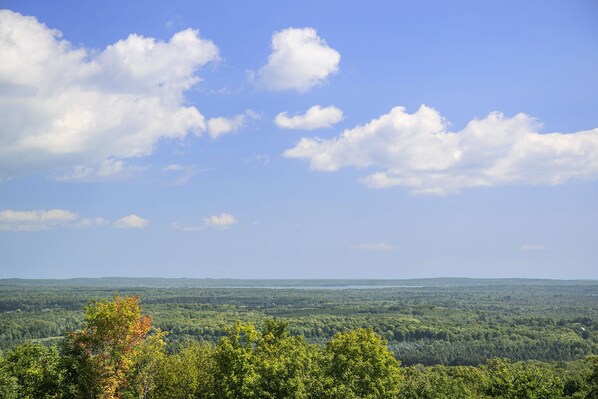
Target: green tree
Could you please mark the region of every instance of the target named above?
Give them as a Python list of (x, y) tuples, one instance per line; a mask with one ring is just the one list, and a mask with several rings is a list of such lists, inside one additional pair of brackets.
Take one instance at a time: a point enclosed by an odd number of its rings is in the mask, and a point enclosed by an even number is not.
[(5, 363), (2, 368), (8, 376), (6, 378), (8, 390), (12, 390), (10, 381), (12, 376), (18, 385), (18, 399), (44, 399), (57, 398), (59, 394), (59, 384), (61, 379), (61, 375), (59, 369), (59, 354), (56, 347), (45, 348), (41, 343), (27, 343), (16, 347), (7, 353)]
[(215, 398), (258, 399), (289, 399), (308, 398), (312, 377), (311, 368), (313, 356), (309, 353), (317, 349), (306, 344), (303, 338), (291, 336), (288, 331), (288, 323), (284, 321), (266, 320), (260, 333), (253, 325), (238, 323), (219, 342), (215, 350)]
[(420, 365), (410, 367), (406, 370), (400, 394), (400, 399), (480, 399), (482, 396), (478, 389), (476, 381), (482, 377), (479, 369), (462, 367), (458, 368), (451, 368), (442, 366), (438, 366), (426, 368)]
[(590, 364), (591, 368), (591, 373), (587, 380), (589, 385), (589, 391), (585, 399), (598, 399), (598, 356), (591, 356), (587, 359)]
[(394, 358), (388, 349), (386, 341), (370, 329), (359, 329), (344, 333), (337, 333), (326, 346), (324, 350), (324, 361), (323, 370), (328, 386), (325, 396), (329, 398), (360, 399), (376, 399), (395, 398), (399, 391), (399, 385), (401, 381), (400, 362)]
[(7, 363), (4, 358), (4, 357), (0, 355), (0, 398), (7, 399), (19, 399), (19, 385), (16, 377), (15, 377), (9, 372)]
[(309, 353), (310, 349), (302, 337), (292, 337), (288, 331), (288, 323), (284, 321), (266, 320), (260, 338), (256, 344), (253, 357), (254, 369), (257, 376), (254, 391), (255, 398), (268, 399), (286, 398), (291, 399), (307, 398), (312, 360)]
[(563, 398), (563, 383), (559, 378), (555, 377), (551, 371), (547, 369), (542, 369), (532, 364), (513, 364), (507, 359), (500, 359), (496, 358), (488, 361), (486, 365), (488, 376), (486, 383), (485, 393), (489, 396), (494, 398), (509, 399), (558, 399)]
[(129, 373), (130, 377), (128, 382), (125, 396), (132, 399), (147, 399), (156, 387), (156, 376), (161, 364), (165, 358), (163, 336), (166, 334), (160, 332), (147, 337), (139, 347), (132, 360), (132, 366)]
[(244, 324), (238, 321), (234, 326), (227, 331), (227, 335), (220, 340), (216, 347), (214, 356), (215, 360), (215, 368), (214, 375), (215, 379), (214, 390), (214, 397), (221, 399), (239, 399), (254, 398), (256, 382), (258, 377), (253, 360), (253, 351), (259, 337), (259, 334), (252, 324)]
[(179, 352), (165, 357), (161, 361), (156, 372), (155, 387), (150, 398), (159, 399), (204, 399), (211, 398), (214, 390), (214, 373), (215, 369), (214, 360), (214, 351), (212, 346), (203, 342), (191, 342)]

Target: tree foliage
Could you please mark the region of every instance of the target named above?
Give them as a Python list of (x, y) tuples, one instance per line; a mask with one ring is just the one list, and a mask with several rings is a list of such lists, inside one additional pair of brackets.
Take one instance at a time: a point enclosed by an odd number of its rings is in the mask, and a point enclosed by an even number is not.
[(401, 377), (399, 362), (392, 355), (388, 349), (386, 341), (370, 329), (359, 329), (348, 332), (336, 334), (325, 347), (324, 352), (325, 365), (323, 370), (330, 383), (329, 398), (354, 398), (373, 399), (378, 398), (382, 399), (393, 398), (398, 394)]
[[(356, 328), (338, 332), (321, 345), (308, 343), (303, 336), (294, 334), (287, 320), (279, 318), (266, 318), (258, 324), (236, 321), (216, 343), (194, 340), (165, 349), (164, 333), (152, 328), (152, 318), (142, 315), (138, 296), (115, 296), (111, 300), (93, 301), (86, 308), (81, 329), (70, 334), (57, 346), (32, 342), (16, 346), (0, 357), (0, 399), (294, 399), (560, 399), (598, 399), (598, 357), (590, 357), (584, 362), (515, 362), (502, 358), (493, 358), (478, 366), (402, 366), (390, 349), (386, 338), (372, 328)], [(580, 319), (579, 323), (591, 328), (593, 320)]]
[[(69, 359), (71, 382), (75, 387), (70, 391), (77, 397), (92, 399), (104, 399), (123, 398), (134, 381), (139, 382), (148, 376), (143, 372), (142, 365), (151, 366), (154, 361), (145, 354), (160, 352), (163, 346), (160, 332), (150, 340), (147, 340), (151, 327), (151, 317), (141, 316), (138, 296), (120, 297), (117, 293), (111, 301), (96, 301), (87, 306), (85, 314), (84, 328), (67, 336), (66, 343)], [(136, 387), (143, 392), (148, 387), (142, 382)]]
[(7, 353), (6, 357), (1, 366), (0, 379), (0, 393), (3, 389), (7, 397), (15, 396), (13, 392), (16, 386), (18, 393), (16, 397), (20, 399), (48, 399), (55, 398), (61, 378), (58, 367), (59, 359), (59, 354), (56, 347), (47, 348), (39, 343), (28, 343), (17, 347)]

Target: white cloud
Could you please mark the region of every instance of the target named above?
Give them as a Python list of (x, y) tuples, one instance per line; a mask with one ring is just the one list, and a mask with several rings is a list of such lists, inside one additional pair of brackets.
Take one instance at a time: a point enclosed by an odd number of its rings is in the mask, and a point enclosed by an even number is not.
[(233, 215), (226, 213), (222, 213), (219, 215), (213, 215), (207, 218), (203, 219), (203, 225), (187, 225), (180, 222), (172, 222), (171, 227), (176, 230), (179, 230), (185, 232), (193, 232), (203, 230), (210, 228), (221, 229), (226, 229), (237, 223), (236, 219)]
[(186, 168), (184, 166), (177, 164), (172, 164), (167, 166), (162, 169), (164, 171), (172, 171), (170, 172), (184, 171)]
[(352, 247), (354, 249), (362, 250), (365, 251), (382, 252), (386, 252), (391, 251), (395, 249), (392, 245), (382, 242), (377, 242), (379, 243), (369, 243), (359, 244)]
[(55, 177), (55, 180), (60, 181), (91, 181), (122, 180), (126, 180), (137, 176), (147, 169), (146, 167), (127, 165), (123, 160), (106, 159), (96, 164), (89, 166), (80, 165), (69, 168), (67, 172), (60, 174)]
[(136, 228), (144, 228), (149, 225), (149, 221), (135, 214), (132, 214), (121, 218), (117, 220), (112, 225), (117, 228), (129, 229)]
[(181, 139), (191, 132), (199, 134), (205, 130), (204, 116), (194, 107), (185, 105), (184, 92), (200, 81), (195, 73), (202, 65), (219, 59), (218, 48), (211, 42), (200, 37), (197, 31), (189, 29), (177, 33), (166, 42), (133, 34), (101, 51), (76, 48), (61, 38), (60, 32), (50, 29), (32, 17), (26, 17), (8, 10), (0, 10), (0, 19), (0, 128), (0, 179), (32, 171), (74, 167), (73, 176), (88, 176), (108, 173), (110, 168), (122, 168), (121, 159), (150, 155), (160, 139)]
[(70, 228), (100, 226), (105, 225), (105, 220), (100, 218), (90, 219), (80, 219), (78, 214), (74, 212), (62, 209), (39, 210), (19, 211), (20, 210), (5, 209), (0, 212), (0, 231), (38, 231), (59, 228)]
[(238, 222), (233, 215), (226, 213), (222, 213), (219, 215), (214, 215), (204, 219), (203, 224), (205, 227), (222, 228), (227, 228)]
[(373, 169), (373, 173), (359, 180), (370, 188), (402, 186), (415, 193), (442, 195), (458, 192), (461, 188), (513, 184), (543, 184), (554, 185), (576, 180), (598, 179), (598, 128), (574, 133), (539, 133), (540, 124), (534, 119), (521, 113), (509, 118), (498, 112), (492, 112), (486, 118), (473, 120), (460, 132), (452, 132), (447, 129), (448, 124), (435, 109), (422, 105), (414, 114), (408, 114), (403, 107), (395, 107), (388, 113), (364, 125), (356, 126), (331, 139), (303, 138), (292, 148), (285, 152), (283, 156), (308, 160), (312, 170), (334, 171), (344, 167), (354, 167), (360, 169)]
[(222, 117), (210, 118), (207, 123), (208, 133), (212, 139), (216, 139), (222, 135), (237, 131), (241, 128), (245, 126), (249, 119), (256, 119), (259, 117), (257, 113), (252, 110), (248, 110), (243, 113), (230, 118)]
[(74, 227), (82, 227), (101, 226), (106, 226), (110, 224), (110, 221), (107, 220), (103, 218), (97, 217), (95, 218), (86, 218), (81, 220), (76, 223)]
[(311, 107), (302, 115), (296, 115), (289, 117), (286, 112), (282, 112), (277, 115), (275, 119), (275, 124), (282, 128), (304, 130), (312, 130), (322, 128), (329, 128), (343, 119), (343, 111), (334, 106), (322, 107), (319, 104)]
[(171, 227), (176, 230), (179, 230), (185, 232), (192, 232), (199, 231), (205, 229), (205, 227), (203, 226), (193, 226), (185, 225), (179, 222), (173, 222), (172, 224), (171, 222)]
[(15, 222), (19, 223), (22, 222), (32, 222), (41, 220), (40, 215), (43, 211), (17, 211), (8, 209), (6, 210), (0, 211), (0, 221), (5, 222), (10, 222), (8, 223)]
[(42, 212), (40, 215), (40, 220), (43, 222), (51, 222), (49, 223), (58, 222), (67, 222), (72, 221), (78, 219), (78, 215), (70, 211), (65, 210), (61, 209), (53, 209), (48, 211)]
[(525, 244), (521, 246), (520, 245), (519, 250), (526, 251), (540, 251), (548, 249), (543, 245), (541, 244)]
[(274, 33), (272, 37), (272, 52), (269, 57), (268, 63), (252, 74), (252, 79), (260, 86), (273, 91), (294, 90), (304, 92), (326, 81), (328, 76), (337, 72), (340, 60), (340, 53), (334, 49), (329, 47), (323, 39), (318, 36), (315, 29), (307, 27), (302, 29), (296, 28), (290, 28)]
[[(88, 218), (81, 218), (77, 213), (63, 209), (37, 210), (29, 210), (25, 211), (19, 210), (6, 209), (0, 211), (0, 231), (37, 231), (61, 228), (79, 228), (107, 226), (111, 224), (109, 220), (100, 217)], [(133, 214), (122, 218), (112, 223), (112, 226), (118, 228), (142, 228), (148, 225), (149, 221)]]

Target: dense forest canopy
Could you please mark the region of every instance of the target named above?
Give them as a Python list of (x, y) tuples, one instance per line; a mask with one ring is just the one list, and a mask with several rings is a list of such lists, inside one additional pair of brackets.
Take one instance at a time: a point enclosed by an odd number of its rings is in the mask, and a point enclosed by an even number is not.
[[(405, 287), (405, 280), (337, 281), (333, 280), (307, 281), (289, 280), (274, 290), (278, 281), (224, 280), (189, 280), (199, 284), (212, 284), (213, 288), (180, 286), (182, 279), (151, 279), (158, 287), (147, 287), (148, 279), (107, 279), (117, 286), (123, 295), (139, 295), (143, 302), (144, 310), (153, 317), (155, 326), (169, 333), (165, 340), (169, 350), (190, 339), (216, 342), (224, 335), (227, 328), (238, 320), (259, 325), (268, 318), (285, 318), (291, 335), (301, 335), (310, 343), (323, 344), (338, 332), (345, 332), (362, 327), (371, 329), (388, 341), (390, 350), (406, 365), (479, 365), (493, 357), (505, 357), (515, 360), (564, 361), (579, 360), (597, 352), (598, 282), (578, 281), (529, 280), (495, 280), (447, 279), (417, 280), (417, 286)], [(0, 349), (6, 349), (31, 339), (41, 339), (48, 343), (58, 341), (67, 333), (81, 327), (84, 306), (92, 299), (109, 299), (114, 295), (115, 287), (100, 284), (106, 279), (88, 279), (85, 286), (70, 285), (71, 280), (46, 280), (46, 286), (37, 279), (29, 287), (23, 279), (19, 285), (8, 284), (7, 280), (0, 281)], [(337, 289), (348, 284), (353, 287), (361, 283), (363, 287), (379, 286), (383, 288)], [(263, 287), (259, 288), (222, 288), (225, 284)], [(325, 284), (329, 289), (313, 289), (314, 284)], [(387, 285), (403, 285), (391, 289)], [(304, 288), (284, 288), (291, 285)], [(450, 281), (452, 285), (438, 285)]]
[(0, 398), (443, 398), (593, 398), (596, 392), (598, 341), (598, 283), (553, 281), (509, 284), (468, 281), (462, 285), (419, 285), (395, 287), (370, 282), (359, 289), (330, 284), (323, 290), (295, 282), (277, 288), (260, 288), (136, 287), (133, 280), (126, 280), (116, 296), (114, 287), (44, 284), (0, 284), (0, 342), (4, 353), (0, 367)]

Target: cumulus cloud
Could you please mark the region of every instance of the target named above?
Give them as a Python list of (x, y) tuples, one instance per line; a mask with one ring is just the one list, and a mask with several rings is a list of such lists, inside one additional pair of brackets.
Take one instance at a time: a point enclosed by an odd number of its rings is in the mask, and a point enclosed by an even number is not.
[(64, 227), (76, 228), (81, 227), (102, 226), (106, 224), (107, 220), (100, 218), (89, 218), (81, 219), (77, 213), (63, 209), (35, 210), (22, 211), (18, 210), (6, 209), (0, 212), (0, 231), (38, 231)]
[(149, 221), (133, 214), (119, 219), (112, 223), (107, 219), (99, 217), (92, 217), (82, 218), (76, 213), (65, 209), (35, 210), (20, 210), (6, 209), (0, 211), (0, 231), (37, 231), (61, 228), (81, 228), (99, 226), (107, 226), (111, 224), (116, 228), (142, 228), (148, 225)]
[(524, 244), (519, 247), (520, 250), (525, 251), (542, 251), (547, 249), (544, 245), (540, 244)]
[(576, 180), (598, 179), (598, 128), (574, 133), (539, 133), (540, 125), (538, 121), (522, 113), (509, 118), (498, 112), (491, 112), (487, 117), (470, 121), (464, 129), (458, 132), (448, 131), (448, 122), (434, 109), (423, 105), (414, 113), (409, 115), (403, 107), (395, 107), (388, 113), (364, 125), (356, 126), (331, 139), (303, 138), (292, 148), (283, 153), (286, 157), (308, 160), (312, 170), (325, 171), (335, 171), (344, 167), (373, 170), (359, 181), (371, 188), (385, 188), (395, 186), (403, 186), (415, 193), (442, 195), (458, 192), (461, 188), (513, 184), (535, 184), (554, 185)]
[(305, 114), (300, 115), (288, 116), (287, 112), (282, 112), (277, 115), (275, 119), (275, 124), (281, 128), (303, 130), (312, 130), (322, 128), (329, 128), (343, 119), (343, 114), (342, 110), (334, 106), (322, 107), (319, 105), (315, 105), (308, 109)]
[(304, 93), (313, 87), (326, 81), (327, 77), (338, 72), (340, 60), (340, 53), (327, 45), (325, 41), (318, 36), (315, 29), (307, 27), (302, 29), (296, 28), (290, 28), (274, 33), (272, 37), (272, 52), (269, 57), (267, 64), (263, 66), (256, 72), (252, 73), (252, 78), (256, 84), (269, 90), (275, 91), (294, 90)]
[(152, 153), (158, 141), (162, 139), (181, 139), (191, 132), (199, 134), (205, 130), (204, 116), (194, 107), (185, 105), (184, 92), (200, 81), (195, 72), (206, 63), (218, 60), (218, 48), (210, 41), (201, 38), (197, 31), (189, 29), (174, 34), (167, 42), (132, 34), (100, 51), (74, 47), (67, 41), (62, 39), (60, 32), (49, 28), (35, 19), (7, 10), (0, 10), (0, 21), (0, 135), (0, 179), (32, 171), (59, 168), (74, 168), (74, 177), (109, 174), (122, 167), (121, 159), (144, 156)]
[(53, 209), (48, 211), (42, 212), (40, 215), (40, 221), (53, 223), (54, 222), (67, 222), (72, 221), (78, 218), (77, 214), (70, 211), (65, 210), (61, 209)]
[(245, 126), (249, 119), (256, 119), (259, 117), (257, 113), (252, 110), (248, 110), (243, 113), (230, 118), (224, 117), (218, 117), (209, 119), (207, 123), (208, 133), (212, 139), (216, 139), (222, 135), (238, 131), (241, 128)]
[(380, 242), (376, 243), (369, 243), (359, 244), (352, 247), (354, 249), (366, 251), (381, 252), (386, 252), (394, 250), (394, 247), (391, 245), (383, 242)]
[(113, 223), (113, 227), (125, 229), (138, 229), (147, 227), (149, 225), (149, 221), (135, 214), (132, 214), (121, 218), (117, 220)]
[(214, 215), (204, 219), (203, 224), (205, 227), (220, 228), (227, 228), (233, 225), (237, 222), (236, 218), (232, 215), (227, 213), (222, 213), (219, 215)]
[(175, 222), (171, 223), (171, 227), (176, 230), (179, 230), (185, 232), (192, 232), (199, 231), (211, 228), (220, 229), (226, 229), (237, 223), (236, 219), (233, 215), (226, 213), (222, 213), (218, 215), (213, 215), (207, 218), (203, 219), (203, 223), (200, 225), (190, 225), (179, 222)]

